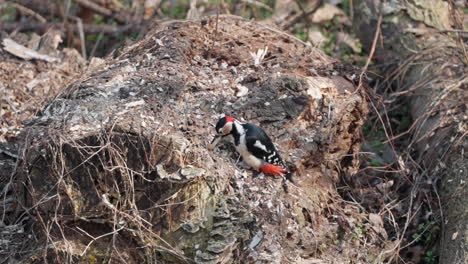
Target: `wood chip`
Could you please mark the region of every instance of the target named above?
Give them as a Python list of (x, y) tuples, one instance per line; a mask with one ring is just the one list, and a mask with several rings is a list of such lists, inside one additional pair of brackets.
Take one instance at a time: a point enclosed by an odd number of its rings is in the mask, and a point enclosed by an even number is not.
[(59, 61), (59, 59), (46, 55), (41, 54), (35, 51), (24, 46), (19, 44), (13, 40), (8, 38), (5, 38), (2, 43), (4, 47), (4, 50), (14, 55), (23, 59), (28, 60), (34, 59), (43, 60), (49, 62), (54, 62)]

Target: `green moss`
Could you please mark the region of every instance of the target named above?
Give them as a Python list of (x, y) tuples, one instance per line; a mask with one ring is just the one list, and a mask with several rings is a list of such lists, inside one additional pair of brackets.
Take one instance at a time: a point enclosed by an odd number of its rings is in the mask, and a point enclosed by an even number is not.
[(96, 264), (97, 262), (97, 258), (92, 254), (89, 253), (84, 256), (83, 261), (84, 262), (88, 264)]
[[(272, 16), (272, 12), (268, 9), (261, 6), (247, 3), (245, 7), (244, 7), (239, 15), (245, 18), (252, 19), (260, 20), (268, 18)], [(261, 0), (257, 2), (259, 2), (264, 4), (269, 7), (274, 7), (274, 1), (265, 0)], [(229, 2), (223, 1), (227, 4)], [(232, 4), (228, 5), (232, 7)]]
[(343, 0), (338, 4), (338, 8), (339, 7), (344, 11), (347, 16), (350, 16), (350, 1), (348, 0)]
[(17, 12), (15, 6), (14, 8), (11, 4), (7, 4), (5, 8), (0, 9), (0, 21), (15, 21), (16, 16)]
[(169, 17), (179, 19), (184, 19), (189, 9), (189, 6), (188, 1), (178, 0), (174, 1), (165, 1), (161, 6), (161, 12)]
[(303, 41), (307, 41), (308, 38), (306, 30), (304, 28), (300, 28), (296, 30), (295, 35), (295, 36)]
[(433, 253), (432, 251), (427, 251), (425, 254), (424, 259), (425, 263), (430, 264), (434, 264), (438, 263), (438, 261), (436, 257)]
[(80, 263), (93, 264), (102, 263), (103, 259), (109, 257), (108, 254), (107, 249), (96, 247), (92, 245), (91, 246), (86, 252), (86, 253), (81, 259)]
[(369, 163), (370, 165), (374, 167), (379, 167), (383, 165), (379, 162), (380, 161), (375, 160), (371, 160)]
[(85, 37), (87, 42), (95, 42), (97, 40), (98, 36), (97, 34), (87, 34)]
[(103, 16), (96, 14), (95, 14), (93, 18), (93, 23), (96, 24), (105, 24), (105, 18)]

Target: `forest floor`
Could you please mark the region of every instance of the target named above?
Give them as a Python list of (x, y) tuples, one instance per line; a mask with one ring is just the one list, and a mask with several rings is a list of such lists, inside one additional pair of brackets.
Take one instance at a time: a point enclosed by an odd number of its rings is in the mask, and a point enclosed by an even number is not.
[[(0, 38), (6, 47), (5, 39), (11, 38), (16, 42), (31, 49), (39, 47), (52, 58), (60, 58), (60, 62), (55, 64), (46, 63), (47, 58), (38, 59), (34, 64), (8, 60), (0, 60), (0, 90), (2, 94), (0, 101), (0, 141), (2, 145), (0, 154), (6, 156), (17, 156), (15, 152), (9, 152), (8, 141), (20, 132), (25, 122), (39, 112), (46, 103), (63, 91), (59, 87), (66, 88), (68, 83), (101, 64), (101, 58), (118, 56), (125, 46), (143, 37), (160, 23), (176, 19), (198, 19), (204, 15), (233, 14), (271, 24), (310, 45), (321, 49), (330, 56), (352, 65), (367, 68), (367, 76), (370, 88), (367, 93), (370, 112), (362, 132), (363, 139), (359, 170), (354, 176), (344, 175), (337, 191), (345, 201), (357, 204), (362, 212), (370, 216), (368, 225), (355, 227), (352, 232), (357, 238), (364, 239), (369, 228), (383, 230), (374, 230), (387, 240), (395, 242), (387, 247), (394, 263), (439, 263), (436, 253), (441, 219), (441, 210), (437, 190), (432, 182), (420, 174), (407, 171), (422, 171), (412, 158), (413, 152), (406, 147), (413, 141), (408, 132), (413, 125), (406, 97), (394, 91), (397, 84), (387, 84), (381, 77), (381, 72), (385, 70), (385, 65), (376, 65), (353, 33), (353, 0), (335, 1), (296, 1), (292, 0), (278, 1), (273, 6), (273, 1), (231, 1), (234, 3), (208, 1), (203, 3), (179, 1), (149, 1), (146, 6), (137, 1), (116, 1), (101, 6), (57, 5), (53, 1), (42, 5), (56, 8), (31, 7), (32, 0), (0, 4), (0, 21), (5, 22), (0, 29)], [(1, 50), (0, 54), (3, 58), (15, 52)], [(13, 210), (4, 202), (2, 211)], [(46, 30), (47, 23), (56, 30)], [(0, 177), (11, 177), (0, 173)]]

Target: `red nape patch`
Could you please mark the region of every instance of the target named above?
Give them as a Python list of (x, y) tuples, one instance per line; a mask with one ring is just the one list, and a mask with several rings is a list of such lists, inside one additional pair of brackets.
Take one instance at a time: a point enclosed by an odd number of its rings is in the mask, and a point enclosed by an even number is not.
[(283, 168), (280, 166), (275, 165), (268, 163), (265, 164), (259, 167), (260, 171), (264, 172), (265, 173), (273, 175), (281, 175), (286, 173), (287, 171)]
[(225, 116), (226, 122), (230, 122), (234, 121), (234, 118), (230, 116)]

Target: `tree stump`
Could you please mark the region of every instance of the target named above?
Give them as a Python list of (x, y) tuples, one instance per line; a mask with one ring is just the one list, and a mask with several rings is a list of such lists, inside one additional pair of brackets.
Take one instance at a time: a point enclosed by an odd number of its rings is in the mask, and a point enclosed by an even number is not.
[(408, 149), (414, 148), (413, 154), (417, 157), (416, 161), (427, 175), (431, 193), (437, 190), (443, 207), (442, 220), (442, 234), (439, 245), (440, 263), (468, 263), (468, 221), (467, 160), (465, 152), (467, 145), (466, 135), (468, 130), (467, 124), (466, 105), (468, 98), (467, 88), (468, 78), (466, 74), (468, 64), (466, 35), (458, 35), (456, 30), (463, 27), (461, 20), (463, 13), (457, 9), (454, 2), (437, 0), (424, 1), (415, 0), (402, 3), (379, 1), (357, 1), (355, 7), (355, 29), (364, 45), (370, 50), (379, 14), (382, 14), (382, 32), (383, 42), (378, 42), (375, 57), (377, 61), (394, 66), (392, 71), (387, 70), (384, 76), (386, 81), (398, 83), (403, 88), (400, 92), (410, 100), (410, 112), (416, 123), (411, 131), (412, 142)]
[[(352, 260), (369, 261), (377, 259), (387, 245), (383, 243), (378, 229), (368, 228), (370, 224), (358, 205), (343, 200), (337, 192), (341, 173), (353, 174), (359, 164), (355, 154), (359, 152), (360, 130), (367, 113), (367, 105), (362, 93), (366, 84), (358, 84), (359, 72), (327, 56), (322, 52), (270, 26), (231, 16), (207, 17), (201, 21), (171, 22), (161, 25), (143, 39), (124, 49), (118, 57), (108, 59), (95, 69), (64, 88), (64, 92), (45, 106), (23, 130), (18, 140), (23, 144), (14, 180), (16, 197), (20, 202), (16, 216), (27, 213), (33, 216), (33, 228), (41, 247), (29, 258), (63, 262), (101, 262), (105, 260), (129, 263), (192, 263), (308, 263), (312, 261), (346, 263)], [(205, 148), (214, 135), (214, 123), (224, 114), (259, 124), (273, 139), (286, 162), (293, 171), (293, 183), (240, 167), (238, 156), (228, 143), (211, 152)], [(364, 233), (355, 232), (356, 228), (368, 230)]]

